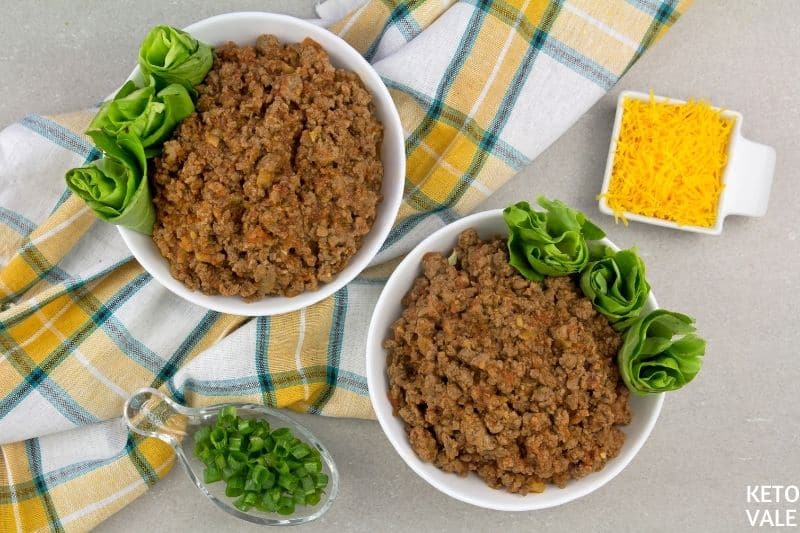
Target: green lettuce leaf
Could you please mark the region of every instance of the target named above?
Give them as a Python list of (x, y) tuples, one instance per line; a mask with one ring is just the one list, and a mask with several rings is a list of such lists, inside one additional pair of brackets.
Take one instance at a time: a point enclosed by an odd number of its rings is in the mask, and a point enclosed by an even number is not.
[(695, 334), (694, 321), (691, 317), (681, 314), (661, 309), (634, 320), (625, 334), (623, 344), (618, 353), (618, 364), (621, 376), (627, 387), (637, 395), (642, 395), (677, 390), (692, 381), (701, 368), (706, 342)]
[(138, 88), (133, 81), (127, 81), (113, 99), (103, 104), (85, 132), (92, 137), (98, 131), (114, 138), (124, 132), (138, 136), (148, 158), (159, 154), (162, 143), (167, 140), (178, 123), (194, 111), (194, 105), (186, 88), (179, 84), (170, 84), (156, 93), (155, 81), (151, 75), (145, 87)]
[(143, 234), (151, 235), (155, 219), (155, 210), (151, 200), (147, 175), (147, 166), (145, 152), (140, 140), (137, 136), (127, 132), (120, 133), (115, 139), (98, 130), (93, 136), (96, 146), (104, 152), (104, 157), (85, 166), (69, 170), (65, 176), (68, 187), (77, 195), (86, 202), (99, 218), (108, 222), (126, 227)]
[(616, 329), (621, 330), (631, 323), (634, 318), (638, 317), (650, 294), (650, 287), (645, 276), (645, 265), (634, 249), (615, 252), (609, 247), (600, 245), (596, 247), (589, 247), (592, 260), (581, 273), (579, 282), (584, 295), (591, 300), (596, 310), (607, 317), (614, 325)]
[(212, 65), (213, 61), (212, 47), (197, 40), (187, 33), (178, 29), (163, 25), (159, 25), (151, 29), (143, 41), (139, 51), (139, 65), (145, 76), (152, 75), (156, 80), (158, 89), (174, 83), (183, 85), (191, 94), (195, 95), (194, 86), (202, 82)]
[(529, 280), (540, 280), (547, 276), (564, 276), (581, 271), (589, 263), (590, 256), (586, 241), (599, 239), (605, 236), (604, 232), (590, 221), (582, 212), (571, 209), (562, 202), (539, 197), (537, 202), (546, 211), (534, 211), (527, 202), (521, 202), (507, 207), (502, 213), (509, 230), (508, 245), (510, 264)]

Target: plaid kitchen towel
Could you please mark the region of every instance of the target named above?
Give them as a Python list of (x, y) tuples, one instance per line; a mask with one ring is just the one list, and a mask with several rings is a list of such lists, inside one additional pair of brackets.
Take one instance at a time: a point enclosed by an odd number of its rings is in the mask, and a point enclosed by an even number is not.
[(87, 530), (131, 501), (168, 472), (174, 457), (162, 442), (128, 435), (119, 417), (124, 399), (141, 386), (162, 387), (180, 401), (194, 405), (246, 401), (334, 416), (371, 418), (364, 368), (364, 341), (371, 311), (391, 267), (421, 238), (470, 211), (541, 152), (595, 103), (686, 8), (686, 2), (675, 0), (371, 0), (331, 27), (371, 60), (392, 92), (405, 129), (408, 164), (405, 200), (395, 226), (370, 270), (326, 301), (292, 314), (248, 320), (205, 310), (182, 301), (160, 286), (132, 259), (114, 227), (96, 220), (84, 203), (64, 189), (64, 172), (98, 156), (82, 133), (93, 114), (89, 111), (49, 118), (30, 115), (0, 133), (0, 513), (0, 530)]

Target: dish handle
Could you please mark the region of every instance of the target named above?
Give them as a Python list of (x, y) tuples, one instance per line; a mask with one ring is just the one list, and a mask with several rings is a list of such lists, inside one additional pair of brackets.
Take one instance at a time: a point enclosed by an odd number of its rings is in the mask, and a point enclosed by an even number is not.
[(772, 147), (754, 142), (740, 136), (737, 140), (737, 146), (733, 149), (725, 187), (725, 214), (741, 215), (755, 217), (760, 217), (766, 214), (773, 180), (776, 161), (776, 152)]

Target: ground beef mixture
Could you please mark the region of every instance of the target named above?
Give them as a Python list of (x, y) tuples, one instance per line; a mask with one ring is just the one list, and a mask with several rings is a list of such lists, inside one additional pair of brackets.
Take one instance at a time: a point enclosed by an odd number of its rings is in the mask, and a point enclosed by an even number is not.
[(255, 46), (237, 46), (232, 43), (216, 48), (213, 67), (200, 87), (195, 113), (181, 123), (152, 168), (157, 219), (152, 238), (170, 265), (172, 275), (188, 286), (208, 294), (238, 295), (250, 301), (268, 295), (295, 295), (329, 281), (345, 267), (374, 223), (381, 196), (382, 167), (379, 155), (383, 131), (374, 114), (372, 97), (354, 72), (333, 68), (325, 51), (313, 39), (283, 46), (273, 35), (259, 36)]
[(526, 280), (509, 265), (505, 241), (498, 238), (483, 242), (471, 228), (459, 236), (454, 266), (441, 253), (427, 253), (422, 262), (423, 274), (402, 301), (404, 310), (384, 344), (388, 354), (389, 397), (396, 414), (404, 420), (411, 445), (420, 458), (444, 470), (463, 475), (473, 471), (491, 486), (523, 494), (543, 491), (547, 482), (563, 486), (569, 481), (599, 470), (621, 450), (625, 436), (618, 427), (631, 421), (628, 392), (619, 376), (614, 357), (622, 341), (604, 316), (598, 314), (570, 277), (546, 278), (542, 283)]

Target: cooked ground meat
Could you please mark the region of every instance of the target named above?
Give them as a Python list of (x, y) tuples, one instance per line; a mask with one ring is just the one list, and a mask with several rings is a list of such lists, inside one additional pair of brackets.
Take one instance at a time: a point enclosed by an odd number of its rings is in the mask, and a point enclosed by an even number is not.
[(200, 87), (195, 113), (182, 122), (155, 162), (152, 173), (157, 220), (152, 238), (170, 265), (172, 275), (189, 287), (210, 294), (238, 295), (250, 301), (268, 295), (295, 295), (329, 281), (346, 266), (373, 225), (381, 198), (382, 165), (379, 157), (383, 131), (374, 114), (372, 97), (354, 72), (333, 68), (325, 51), (312, 39), (284, 46), (272, 35), (259, 36), (255, 46), (237, 46), (231, 42), (216, 49), (213, 67)]
[(392, 325), (390, 338), (386, 342), (390, 400), (396, 414), (404, 420), (411, 445), (421, 459), (449, 472), (465, 475), (473, 471), (491, 486), (517, 493), (542, 492), (547, 482), (563, 486), (569, 481), (599, 470), (620, 452), (625, 436), (618, 427), (631, 421), (628, 391), (622, 382), (614, 359), (622, 339), (603, 316), (597, 313), (571, 277), (546, 278), (543, 282), (528, 281), (510, 266), (505, 242), (498, 238), (482, 242), (472, 228), (459, 235), (454, 266), (440, 253), (427, 253), (422, 262), (423, 273), (402, 301), (403, 315)]

